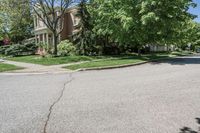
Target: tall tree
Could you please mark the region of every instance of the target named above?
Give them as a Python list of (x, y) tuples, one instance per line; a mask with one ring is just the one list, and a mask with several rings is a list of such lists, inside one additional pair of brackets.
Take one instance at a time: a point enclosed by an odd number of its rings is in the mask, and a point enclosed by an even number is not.
[(129, 0), (123, 1), (125, 0), (92, 0), (93, 6), (92, 14), (95, 19), (94, 30), (99, 34), (108, 34), (113, 41), (116, 41), (122, 44), (127, 43), (131, 44), (135, 44), (138, 48), (138, 52), (140, 53), (140, 49), (145, 45), (150, 44), (171, 44), (175, 42), (177, 37), (181, 32), (183, 27), (182, 26), (195, 17), (191, 14), (187, 12), (190, 6), (196, 6), (191, 0), (176, 0), (170, 1), (162, 0), (156, 1), (158, 0)]
[(2, 32), (3, 36), (8, 35), (12, 42), (17, 43), (23, 40), (32, 36), (33, 24), (33, 20), (31, 16), (30, 5), (30, 4), (29, 0), (1, 0), (0, 15), (0, 21), (1, 21), (0, 25), (1, 29), (1, 34)]
[(171, 1), (159, 0), (161, 1), (151, 0), (147, 0), (141, 3), (141, 8), (139, 13), (141, 14), (142, 29), (141, 30), (145, 33), (146, 37), (145, 41), (151, 44), (153, 43), (156, 44), (162, 43), (163, 44), (171, 44), (175, 43), (180, 40), (177, 38), (182, 39), (180, 35), (182, 33), (184, 26), (188, 26), (188, 21), (191, 21), (195, 16), (189, 13), (188, 10), (190, 6), (195, 6), (197, 5), (192, 2), (192, 0), (186, 0), (182, 1), (178, 0)]
[(78, 6), (79, 9), (78, 10), (75, 16), (80, 20), (77, 27), (75, 28), (77, 28), (77, 32), (74, 34), (73, 39), (74, 37), (74, 41), (78, 46), (79, 54), (83, 54), (86, 55), (87, 53), (87, 48), (89, 44), (90, 43), (91, 43), (92, 34), (92, 30), (93, 26), (91, 21), (91, 17), (89, 11), (88, 13), (87, 3), (88, 5), (87, 0), (81, 0)]
[(195, 22), (191, 22), (190, 24), (191, 26), (186, 28), (185, 33), (186, 38), (185, 41), (186, 44), (190, 44), (194, 49), (196, 45), (197, 46), (200, 46), (200, 23)]
[(111, 0), (106, 1), (98, 0), (93, 0), (91, 2), (89, 10), (92, 16), (93, 21), (94, 23), (94, 27), (93, 31), (99, 36), (106, 38), (108, 36), (113, 37), (113, 35), (116, 35), (117, 39), (116, 37), (117, 41), (119, 36), (120, 38), (120, 35), (122, 28), (120, 28), (121, 24), (119, 19), (121, 14), (119, 14), (118, 10), (120, 10), (120, 6), (124, 5), (118, 0), (119, 1), (115, 0), (111, 1)]
[(42, 21), (50, 30), (52, 32), (54, 41), (53, 43), (54, 47), (53, 53), (56, 57), (57, 55), (57, 50), (58, 38), (63, 29), (63, 24), (64, 16), (63, 16), (66, 12), (67, 8), (73, 3), (73, 0), (31, 0), (32, 6), (35, 13)]

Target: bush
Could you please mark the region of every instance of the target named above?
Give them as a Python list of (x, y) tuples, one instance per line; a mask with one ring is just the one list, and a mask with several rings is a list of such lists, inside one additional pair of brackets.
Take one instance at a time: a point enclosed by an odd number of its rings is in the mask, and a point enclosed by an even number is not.
[(12, 45), (3, 45), (5, 46), (0, 46), (0, 55), (5, 55), (6, 48), (7, 49)]
[(32, 54), (36, 54), (34, 53), (36, 52), (38, 48), (36, 44), (34, 43), (25, 43), (24, 46), (23, 52), (28, 52)]
[(49, 49), (48, 47), (48, 44), (43, 42), (41, 42), (37, 44), (37, 47), (42, 49), (46, 51), (47, 53)]
[(35, 53), (37, 49), (37, 46), (33, 43), (27, 43), (25, 44), (17, 44), (5, 46), (3, 46), (2, 50), (0, 47), (0, 53), (4, 55), (11, 56), (26, 55), (36, 54)]
[(200, 53), (200, 46), (195, 46), (195, 52)]
[(62, 56), (71, 55), (75, 54), (76, 50), (76, 47), (72, 44), (74, 43), (72, 43), (68, 40), (64, 40), (63, 42), (62, 40), (58, 46), (58, 54)]
[(15, 45), (11, 45), (10, 47), (5, 50), (5, 55), (10, 56), (15, 56), (20, 55), (21, 52), (22, 54), (23, 50), (24, 49), (25, 49), (24, 45), (16, 44)]

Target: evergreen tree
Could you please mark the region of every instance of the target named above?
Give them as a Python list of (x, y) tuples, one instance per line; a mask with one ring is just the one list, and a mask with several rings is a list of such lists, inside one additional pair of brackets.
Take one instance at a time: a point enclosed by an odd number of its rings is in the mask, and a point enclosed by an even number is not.
[(76, 27), (77, 31), (73, 36), (74, 42), (76, 43), (77, 47), (78, 51), (79, 49), (79, 54), (83, 54), (84, 55), (88, 54), (88, 50), (90, 49), (92, 41), (92, 30), (93, 26), (92, 25), (90, 13), (88, 12), (87, 5), (87, 0), (81, 0), (81, 1), (78, 6), (79, 7), (77, 13), (76, 12), (76, 17), (80, 20), (78, 26)]

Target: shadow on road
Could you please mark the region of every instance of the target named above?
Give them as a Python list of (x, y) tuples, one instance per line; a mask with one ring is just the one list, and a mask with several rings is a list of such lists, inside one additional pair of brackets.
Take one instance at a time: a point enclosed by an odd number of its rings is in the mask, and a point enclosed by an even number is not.
[[(198, 130), (199, 131), (196, 131), (188, 127), (182, 127), (184, 128), (180, 129), (180, 133), (200, 133), (200, 126)], [(200, 118), (196, 118), (197, 123), (200, 125)]]
[(195, 64), (200, 64), (200, 56), (198, 57), (181, 57), (172, 59), (168, 59), (161, 61), (157, 61), (151, 63), (153, 64), (168, 63), (168, 64), (175, 65), (180, 65)]

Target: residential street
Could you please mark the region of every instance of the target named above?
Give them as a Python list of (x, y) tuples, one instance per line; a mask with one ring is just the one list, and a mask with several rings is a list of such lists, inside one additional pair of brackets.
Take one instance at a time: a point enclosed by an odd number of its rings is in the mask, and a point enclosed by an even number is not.
[(197, 122), (196, 118), (200, 118), (200, 56), (186, 57), (179, 58), (169, 61), (157, 62), (136, 66), (124, 68), (108, 70), (53, 74), (23, 74), (1, 73), (0, 76), (0, 133), (179, 133), (181, 128), (188, 127), (197, 132), (200, 126)]

